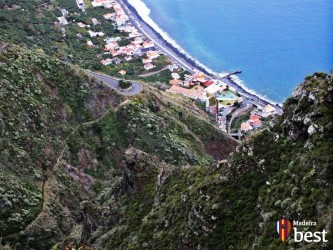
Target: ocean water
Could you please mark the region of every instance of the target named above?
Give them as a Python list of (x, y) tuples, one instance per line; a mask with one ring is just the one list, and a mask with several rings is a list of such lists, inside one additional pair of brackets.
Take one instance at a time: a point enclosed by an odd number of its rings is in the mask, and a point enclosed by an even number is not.
[(147, 17), (149, 16), (159, 29), (164, 31), (187, 52), (209, 68), (217, 72), (221, 72), (237, 70), (242, 70), (241, 79), (247, 87), (277, 102), (281, 102), (290, 95), (292, 91), (306, 76), (316, 71), (323, 71), (327, 72), (333, 68), (333, 0), (236, 0), (130, 0), (137, 4), (141, 14)]

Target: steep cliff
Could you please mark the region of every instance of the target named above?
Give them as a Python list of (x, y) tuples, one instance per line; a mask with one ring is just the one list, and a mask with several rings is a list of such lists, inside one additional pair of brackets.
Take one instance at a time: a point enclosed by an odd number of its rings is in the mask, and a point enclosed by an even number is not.
[[(64, 249), (68, 246), (83, 246), (87, 249), (293, 249), (332, 249), (333, 205), (333, 166), (333, 82), (331, 74), (317, 73), (306, 78), (284, 105), (284, 113), (265, 130), (253, 136), (236, 148), (236, 143), (224, 135), (210, 123), (208, 116), (189, 99), (165, 93), (147, 85), (141, 93), (133, 97), (122, 97), (76, 68), (49, 57), (39, 51), (31, 51), (7, 44), (0, 44), (0, 239), (17, 249)], [(310, 231), (328, 231), (328, 242), (310, 243), (295, 243), (292, 236), (283, 244), (276, 231), (276, 221), (282, 218), (293, 220), (317, 222)]]
[[(150, 211), (155, 192), (155, 183), (161, 168), (178, 169), (195, 166), (207, 168), (216, 160), (226, 160), (235, 149), (236, 143), (224, 135), (210, 123), (209, 117), (190, 100), (168, 94), (145, 85), (143, 92), (133, 97), (122, 97), (76, 68), (49, 57), (39, 50), (31, 51), (16, 46), (0, 43), (0, 152), (0, 239), (18, 249), (48, 249), (57, 245), (61, 248), (74, 242), (89, 245), (111, 230), (116, 223), (120, 228), (125, 219), (131, 218), (134, 222)], [(140, 214), (128, 215), (130, 205), (134, 209), (141, 194), (144, 198), (140, 208)], [(143, 159), (140, 164), (136, 164), (137, 159)], [(210, 145), (222, 145), (217, 149)], [(105, 241), (100, 239), (101, 244)]]
[[(316, 73), (305, 80), (284, 104), (284, 113), (273, 122), (270, 127), (247, 140), (228, 161), (208, 167), (186, 167), (176, 168), (158, 163), (158, 160), (151, 160), (142, 152), (133, 153), (133, 149), (124, 156), (127, 170), (122, 181), (127, 183), (128, 176), (133, 176), (132, 186), (136, 186), (144, 180), (147, 185), (134, 195), (118, 200), (118, 204), (126, 204), (119, 220), (103, 228), (96, 240), (92, 241), (94, 249), (216, 249), (332, 249), (333, 237), (333, 204), (332, 200), (333, 194), (333, 144), (332, 140), (333, 130), (333, 80), (331, 75)], [(326, 238), (329, 242), (294, 243), (292, 232), (286, 243), (280, 240), (276, 230), (276, 222), (283, 218), (293, 221), (313, 221), (315, 226), (297, 228), (301, 230), (315, 232), (324, 230), (329, 233)], [(140, 156), (128, 159), (127, 154)], [(143, 171), (141, 166), (146, 166), (149, 171)], [(150, 183), (147, 179), (147, 174), (151, 176)]]

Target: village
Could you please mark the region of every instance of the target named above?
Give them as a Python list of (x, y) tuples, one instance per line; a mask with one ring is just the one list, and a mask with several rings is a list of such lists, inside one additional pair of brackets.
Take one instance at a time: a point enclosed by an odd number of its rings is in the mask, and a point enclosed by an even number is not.
[[(163, 53), (158, 48), (155, 43), (140, 33), (130, 20), (129, 16), (125, 12), (120, 3), (114, 0), (95, 0), (90, 3), (90, 8), (102, 8), (110, 11), (102, 15), (104, 19), (92, 18), (87, 22), (76, 22), (77, 26), (86, 30), (91, 38), (86, 41), (86, 49), (93, 48), (98, 45), (93, 43), (92, 38), (102, 38), (104, 43), (103, 48), (103, 57), (99, 63), (104, 67), (111, 65), (117, 65), (121, 69), (116, 73), (121, 77), (126, 77), (127, 73), (126, 67), (122, 68), (121, 66), (134, 60), (140, 59), (143, 68), (147, 75), (153, 75), (161, 71), (169, 71), (169, 86), (166, 91), (173, 94), (182, 95), (205, 104), (205, 109), (209, 114), (213, 115), (220, 129), (233, 136), (239, 139), (256, 131), (266, 126), (263, 121), (275, 116), (278, 112), (276, 108), (270, 104), (260, 105), (251, 98), (241, 94), (222, 79), (213, 78), (194, 68), (192, 73), (187, 72), (178, 64), (170, 60), (160, 69), (155, 72), (156, 65), (156, 61)], [(114, 27), (123, 35), (110, 37), (102, 31), (96, 31), (96, 27), (105, 22), (111, 22)], [(231, 131), (232, 123), (239, 117), (243, 118), (236, 131)], [(58, 18), (59, 22), (64, 26), (68, 24), (65, 16), (69, 13), (65, 10), (62, 11), (63, 16)], [(81, 0), (77, 0), (77, 5), (84, 13), (86, 6), (86, 1)], [(83, 37), (79, 32), (78, 38)], [(243, 114), (247, 114), (246, 118)]]

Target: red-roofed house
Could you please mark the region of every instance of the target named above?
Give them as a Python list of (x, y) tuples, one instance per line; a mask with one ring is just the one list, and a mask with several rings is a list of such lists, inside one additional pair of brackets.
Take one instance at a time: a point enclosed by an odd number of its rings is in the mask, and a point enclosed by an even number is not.
[(211, 85), (215, 83), (212, 81), (207, 81), (203, 84), (207, 87), (208, 87)]
[(256, 122), (254, 121), (260, 120), (260, 116), (258, 115), (250, 115), (249, 122), (251, 123), (252, 122)]
[(168, 82), (172, 85), (176, 85), (177, 86), (182, 85), (182, 81), (181, 81), (177, 79), (173, 79)]
[(251, 124), (253, 127), (254, 128), (261, 128), (262, 126), (262, 121), (261, 120), (257, 120), (255, 121)]
[(119, 51), (117, 51), (113, 49), (110, 50), (112, 51), (110, 51), (113, 57), (120, 55), (122, 53)]
[(245, 122), (244, 121), (241, 125), (241, 131), (243, 132), (247, 132), (253, 129), (251, 125), (249, 123)]
[(176, 94), (180, 94), (188, 97), (193, 99), (205, 101), (207, 98), (206, 94), (203, 88), (199, 86), (189, 89), (174, 85), (172, 85), (172, 87), (166, 91)]

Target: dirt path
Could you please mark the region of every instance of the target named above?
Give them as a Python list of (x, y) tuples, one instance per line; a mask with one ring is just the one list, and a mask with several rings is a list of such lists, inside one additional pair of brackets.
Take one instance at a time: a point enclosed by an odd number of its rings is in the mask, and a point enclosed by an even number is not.
[(143, 77), (148, 77), (159, 73), (163, 71), (168, 69), (169, 68), (165, 67), (160, 70), (148, 73), (137, 75), (140, 77), (145, 78)]

